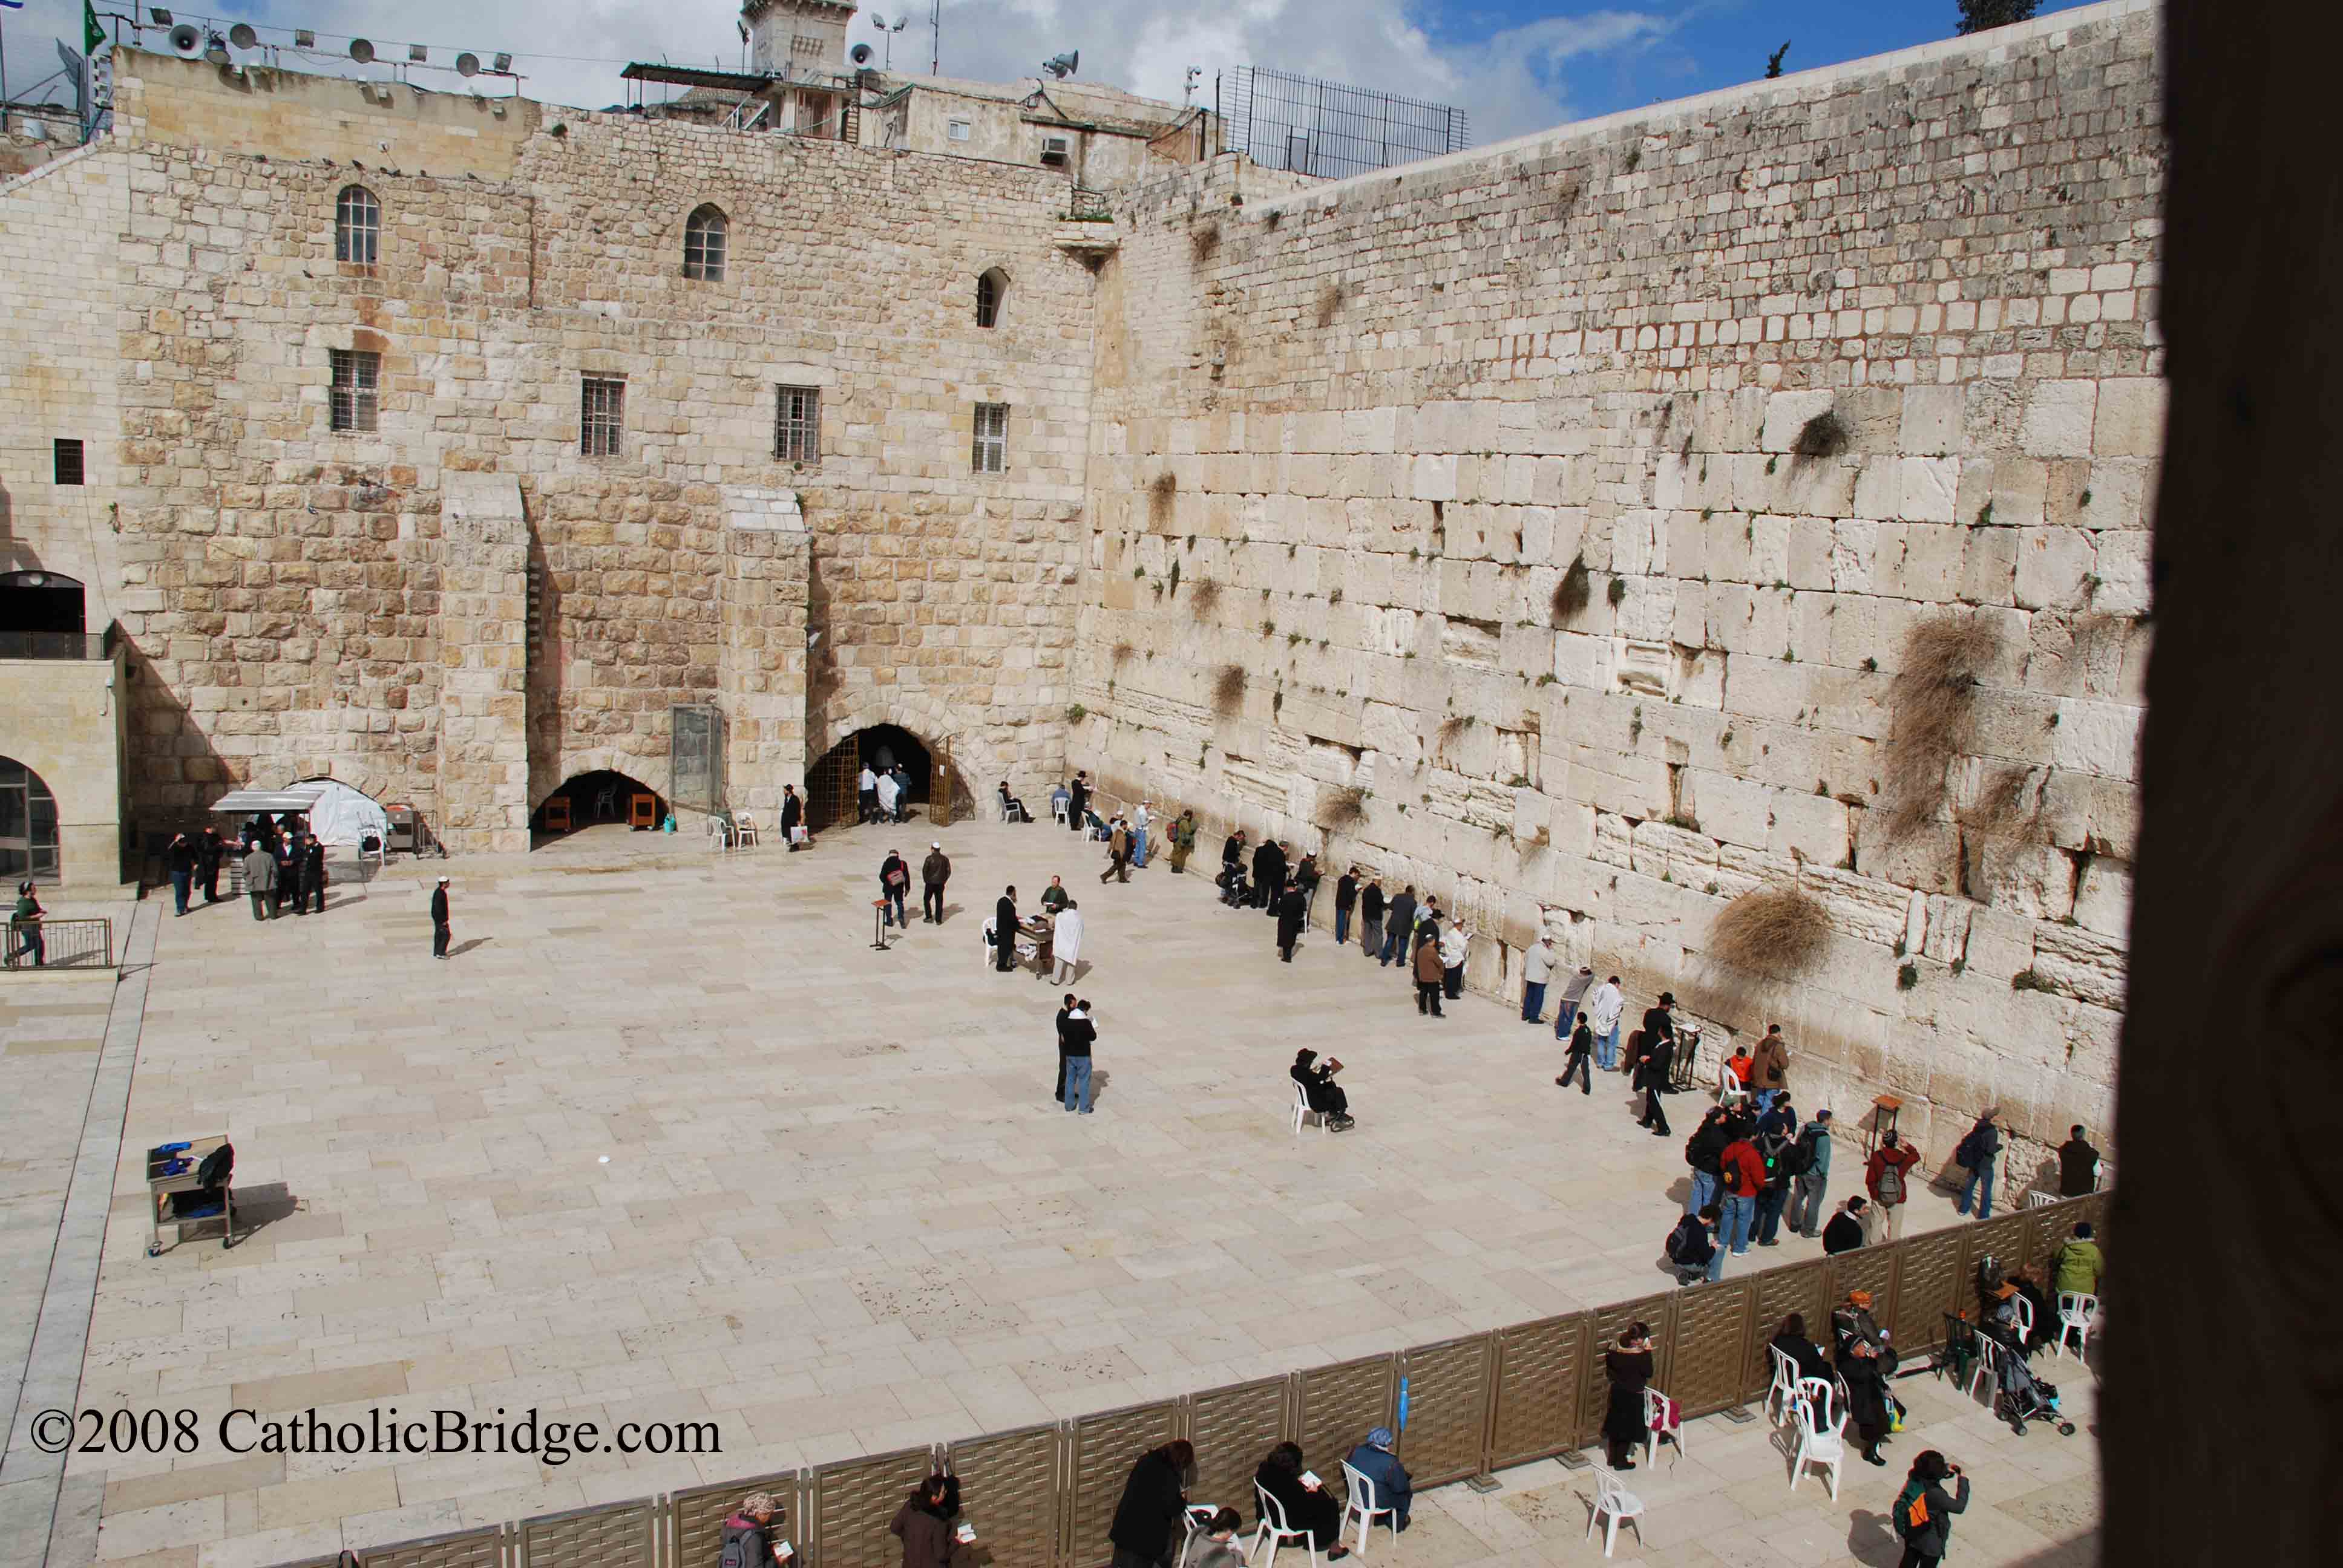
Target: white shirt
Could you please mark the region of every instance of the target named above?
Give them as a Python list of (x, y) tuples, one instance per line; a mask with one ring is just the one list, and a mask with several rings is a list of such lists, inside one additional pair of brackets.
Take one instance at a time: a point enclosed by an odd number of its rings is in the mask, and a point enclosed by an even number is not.
[(1525, 978), (1529, 984), (1544, 984), (1548, 982), (1558, 962), (1553, 949), (1543, 940), (1532, 945), (1528, 950), (1524, 962)]
[(1591, 1027), (1597, 1035), (1606, 1034), (1618, 1023), (1624, 1009), (1624, 997), (1618, 987), (1606, 980), (1595, 992), (1587, 1009)]
[(1054, 920), (1052, 933), (1052, 956), (1055, 960), (1070, 964), (1076, 962), (1079, 959), (1083, 929), (1082, 918), (1077, 909), (1069, 908), (1061, 911)]
[(880, 802), (883, 808), (892, 810), (900, 791), (891, 775), (882, 775), (878, 778), (877, 790)]
[(1440, 954), (1444, 966), (1453, 968), (1464, 963), (1469, 949), (1469, 934), (1460, 926), (1451, 926), (1443, 934), (1439, 946)]
[(872, 769), (866, 766), (860, 770), (859, 785), (860, 790), (868, 791), (875, 789), (877, 779)]
[(1143, 804), (1137, 809), (1132, 824), (1139, 829), (1143, 830), (1150, 825), (1151, 818), (1147, 807)]

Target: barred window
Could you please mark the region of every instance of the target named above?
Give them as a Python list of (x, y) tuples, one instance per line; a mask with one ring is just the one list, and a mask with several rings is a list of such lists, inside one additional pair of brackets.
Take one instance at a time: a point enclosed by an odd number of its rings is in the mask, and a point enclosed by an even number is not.
[(624, 423), (625, 379), (587, 377), (581, 379), (580, 429), (580, 452), (588, 457), (619, 457)]
[(1000, 268), (991, 268), (981, 274), (977, 281), (976, 302), (976, 324), (981, 328), (992, 328), (998, 325), (1001, 306), (1006, 293), (1007, 276)]
[(777, 387), (777, 413), (774, 454), (775, 459), (809, 465), (820, 463), (820, 392), (818, 387), (781, 386)]
[(331, 350), (330, 429), (338, 432), (376, 432), (378, 427), (378, 408), (380, 355), (373, 351)]
[(1010, 405), (979, 402), (975, 405), (972, 457), (972, 470), (979, 473), (1001, 474), (1006, 470), (1006, 442)]
[(725, 278), (728, 223), (727, 216), (714, 205), (705, 205), (693, 211), (687, 222), (683, 275), (689, 279), (720, 283)]
[(59, 486), (83, 486), (85, 482), (85, 447), (81, 438), (55, 438), (53, 442), (53, 482)]
[(380, 205), (373, 193), (362, 186), (354, 185), (343, 188), (337, 196), (335, 238), (336, 261), (372, 266), (377, 264), (381, 215)]

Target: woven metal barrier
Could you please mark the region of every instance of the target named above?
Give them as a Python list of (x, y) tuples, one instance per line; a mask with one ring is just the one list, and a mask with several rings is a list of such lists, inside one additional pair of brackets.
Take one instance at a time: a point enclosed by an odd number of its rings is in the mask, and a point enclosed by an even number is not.
[[(361, 1553), (367, 1568), (719, 1568), (723, 1522), (749, 1492), (770, 1493), (787, 1512), (778, 1532), (799, 1547), (800, 1568), (894, 1568), (902, 1550), (888, 1528), (909, 1493), (940, 1464), (960, 1478), (964, 1513), (978, 1533), (978, 1561), (1034, 1568), (1100, 1568), (1112, 1554), (1105, 1536), (1131, 1468), (1141, 1453), (1183, 1435), (1198, 1451), (1191, 1498), (1252, 1513), (1252, 1474), (1272, 1446), (1292, 1439), (1332, 1489), (1342, 1486), (1339, 1462), (1375, 1426), (1392, 1426), (1419, 1490), (1565, 1452), (1594, 1442), (1609, 1404), (1604, 1353), (1632, 1322), (1651, 1327), (1654, 1381), (1691, 1418), (1761, 1397), (1772, 1376), (1765, 1347), (1788, 1313), (1802, 1314), (1809, 1336), (1827, 1342), (1831, 1312), (1853, 1290), (1865, 1290), (1907, 1363), (1942, 1342), (1945, 1315), (1975, 1310), (1977, 1269), (1990, 1256), (2005, 1271), (2048, 1262), (2081, 1220), (2105, 1230), (2110, 1196), (2099, 1193), (1900, 1241), (1477, 1334), (1052, 1423), (719, 1484), (371, 1549)], [(287, 1568), (327, 1568), (330, 1560), (307, 1560)]]

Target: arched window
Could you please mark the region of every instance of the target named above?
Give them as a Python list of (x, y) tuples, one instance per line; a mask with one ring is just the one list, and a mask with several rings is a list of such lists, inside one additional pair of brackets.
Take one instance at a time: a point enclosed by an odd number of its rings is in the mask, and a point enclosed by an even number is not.
[(12, 894), (16, 882), (25, 879), (53, 881), (59, 876), (58, 815), (55, 798), (39, 776), (15, 759), (0, 756), (0, 878)]
[(712, 205), (704, 205), (691, 212), (686, 226), (683, 275), (689, 279), (714, 282), (723, 281), (725, 276), (728, 220), (722, 210)]
[(981, 328), (993, 328), (998, 325), (1005, 301), (1009, 280), (1007, 275), (998, 267), (985, 271), (977, 280), (976, 303), (976, 323)]
[(372, 266), (378, 262), (381, 209), (376, 196), (365, 187), (355, 185), (344, 187), (337, 196), (335, 237), (336, 261)]

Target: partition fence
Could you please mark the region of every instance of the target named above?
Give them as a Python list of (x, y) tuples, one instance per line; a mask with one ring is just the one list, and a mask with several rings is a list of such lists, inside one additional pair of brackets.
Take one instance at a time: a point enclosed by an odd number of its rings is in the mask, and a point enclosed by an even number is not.
[[(939, 1468), (960, 1477), (964, 1513), (978, 1533), (978, 1561), (1018, 1568), (1099, 1568), (1112, 1554), (1105, 1535), (1131, 1465), (1144, 1451), (1184, 1436), (1198, 1452), (1192, 1499), (1252, 1511), (1250, 1477), (1274, 1443), (1292, 1440), (1340, 1495), (1339, 1459), (1377, 1425), (1399, 1429), (1398, 1452), (1419, 1490), (1574, 1451), (1595, 1440), (1607, 1401), (1602, 1352), (1631, 1322), (1651, 1325), (1658, 1388), (1677, 1401), (1688, 1420), (1761, 1398), (1772, 1377), (1765, 1347), (1785, 1315), (1799, 1312), (1817, 1336), (1850, 1289), (1872, 1292), (1875, 1314), (1910, 1364), (1943, 1342), (1946, 1314), (1974, 1309), (1976, 1268), (1988, 1255), (2009, 1269), (2046, 1261), (2080, 1220), (2104, 1228), (2110, 1194), (2105, 1191), (1867, 1248), (1455, 1339), (1065, 1421), (500, 1524), (364, 1551), (365, 1568), (719, 1568), (722, 1523), (747, 1493), (769, 1492), (788, 1509), (781, 1530), (799, 1554), (791, 1568), (892, 1568), (901, 1553), (887, 1528), (910, 1489)], [(315, 1559), (287, 1568), (331, 1568), (335, 1559)]]

